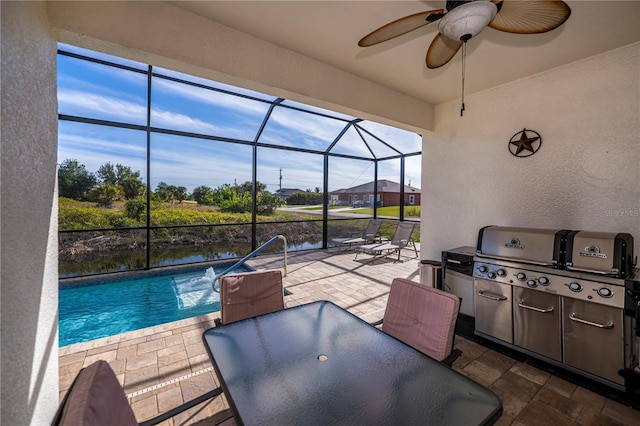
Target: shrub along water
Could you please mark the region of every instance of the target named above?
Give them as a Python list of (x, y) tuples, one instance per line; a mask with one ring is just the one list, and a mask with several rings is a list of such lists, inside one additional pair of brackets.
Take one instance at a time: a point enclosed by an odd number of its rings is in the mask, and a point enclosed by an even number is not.
[[(59, 269), (61, 277), (67, 277), (144, 268), (146, 264), (146, 202), (137, 199), (115, 202), (109, 207), (99, 207), (94, 203), (60, 197), (59, 202), (59, 229), (66, 232), (59, 233)], [(218, 206), (205, 206), (194, 203), (182, 203), (154, 201), (151, 205), (150, 266), (161, 266), (244, 257), (251, 251), (251, 214), (222, 212)], [(283, 210), (273, 210), (270, 215), (257, 215), (257, 245), (279, 234), (285, 235), (290, 247), (320, 247), (322, 242), (322, 222), (317, 214), (294, 212)], [(345, 236), (366, 226), (367, 218), (331, 220), (329, 226), (329, 238)], [(395, 229), (395, 221), (385, 221), (379, 232), (390, 239)], [(275, 252), (282, 250), (281, 246), (277, 244), (266, 251)], [(419, 231), (415, 231), (413, 239), (419, 238)], [(91, 231), (91, 229), (106, 229), (106, 231)]]

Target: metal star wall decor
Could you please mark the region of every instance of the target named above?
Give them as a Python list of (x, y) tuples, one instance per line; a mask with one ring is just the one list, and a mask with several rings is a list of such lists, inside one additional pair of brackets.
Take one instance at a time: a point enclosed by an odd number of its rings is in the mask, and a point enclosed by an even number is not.
[(540, 149), (542, 142), (540, 134), (532, 130), (528, 130), (526, 128), (512, 136), (508, 144), (508, 148), (512, 155), (519, 157), (527, 157), (532, 155)]

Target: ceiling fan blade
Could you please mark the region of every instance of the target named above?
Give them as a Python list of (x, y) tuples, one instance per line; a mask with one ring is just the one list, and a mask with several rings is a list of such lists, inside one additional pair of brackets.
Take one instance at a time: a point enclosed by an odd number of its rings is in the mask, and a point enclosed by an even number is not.
[(525, 34), (532, 34), (548, 32), (562, 25), (569, 17), (571, 13), (571, 9), (564, 1), (556, 0), (504, 0), (499, 2), (494, 1), (500, 8), (495, 18), (490, 22), (489, 26), (494, 29), (510, 33)]
[(429, 69), (434, 69), (442, 66), (449, 62), (456, 54), (463, 44), (463, 42), (461, 41), (452, 40), (440, 33), (438, 33), (430, 45), (426, 57), (426, 64)]
[(361, 47), (365, 47), (377, 44), (402, 35), (440, 19), (446, 13), (443, 9), (427, 11), (418, 13), (404, 17), (389, 23), (375, 30), (364, 37), (357, 43)]

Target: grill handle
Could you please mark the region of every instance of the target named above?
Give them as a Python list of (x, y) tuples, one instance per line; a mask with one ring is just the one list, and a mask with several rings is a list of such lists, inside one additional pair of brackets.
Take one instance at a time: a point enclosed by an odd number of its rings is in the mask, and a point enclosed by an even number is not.
[(491, 300), (498, 301), (502, 301), (507, 300), (507, 297), (500, 295), (496, 295), (491, 293), (487, 293), (483, 290), (480, 290), (476, 293), (480, 296)]
[(550, 313), (554, 311), (554, 307), (550, 307), (545, 309), (543, 308), (534, 307), (529, 305), (524, 304), (523, 301), (519, 301), (518, 306), (521, 308), (528, 309), (536, 312), (543, 313)]
[(552, 262), (547, 262), (535, 261), (527, 259), (523, 260), (521, 259), (502, 256), (483, 254), (480, 252), (478, 252), (477, 255), (479, 257), (491, 259), (507, 261), (514, 262), (522, 261), (526, 263), (542, 266), (552, 266), (555, 264)]
[(601, 324), (593, 322), (578, 318), (574, 312), (569, 315), (569, 319), (573, 321), (599, 328), (606, 329), (610, 329), (614, 328), (614, 324), (613, 323), (605, 324)]
[(570, 265), (566, 265), (566, 269), (572, 271), (578, 271), (592, 273), (602, 275), (609, 275), (613, 274), (618, 275), (620, 274), (620, 270), (616, 268), (612, 268), (610, 272), (600, 270), (596, 270), (584, 268), (580, 268), (574, 267)]

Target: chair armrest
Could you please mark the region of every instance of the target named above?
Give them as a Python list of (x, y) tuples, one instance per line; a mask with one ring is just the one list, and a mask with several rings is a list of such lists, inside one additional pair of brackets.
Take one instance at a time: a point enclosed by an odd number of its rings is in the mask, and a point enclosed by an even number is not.
[(374, 322), (370, 323), (370, 325), (374, 326), (374, 327), (382, 324), (383, 323), (383, 319), (384, 318), (380, 319)]
[(178, 414), (204, 402), (221, 394), (223, 389), (217, 388), (198, 397), (184, 403), (183, 404), (144, 422), (139, 423), (140, 426), (149, 426), (156, 425), (168, 419), (173, 417)]
[(461, 356), (462, 352), (461, 350), (457, 349), (453, 349), (450, 355), (441, 362), (448, 366), (452, 368), (453, 361), (454, 363), (456, 359)]

